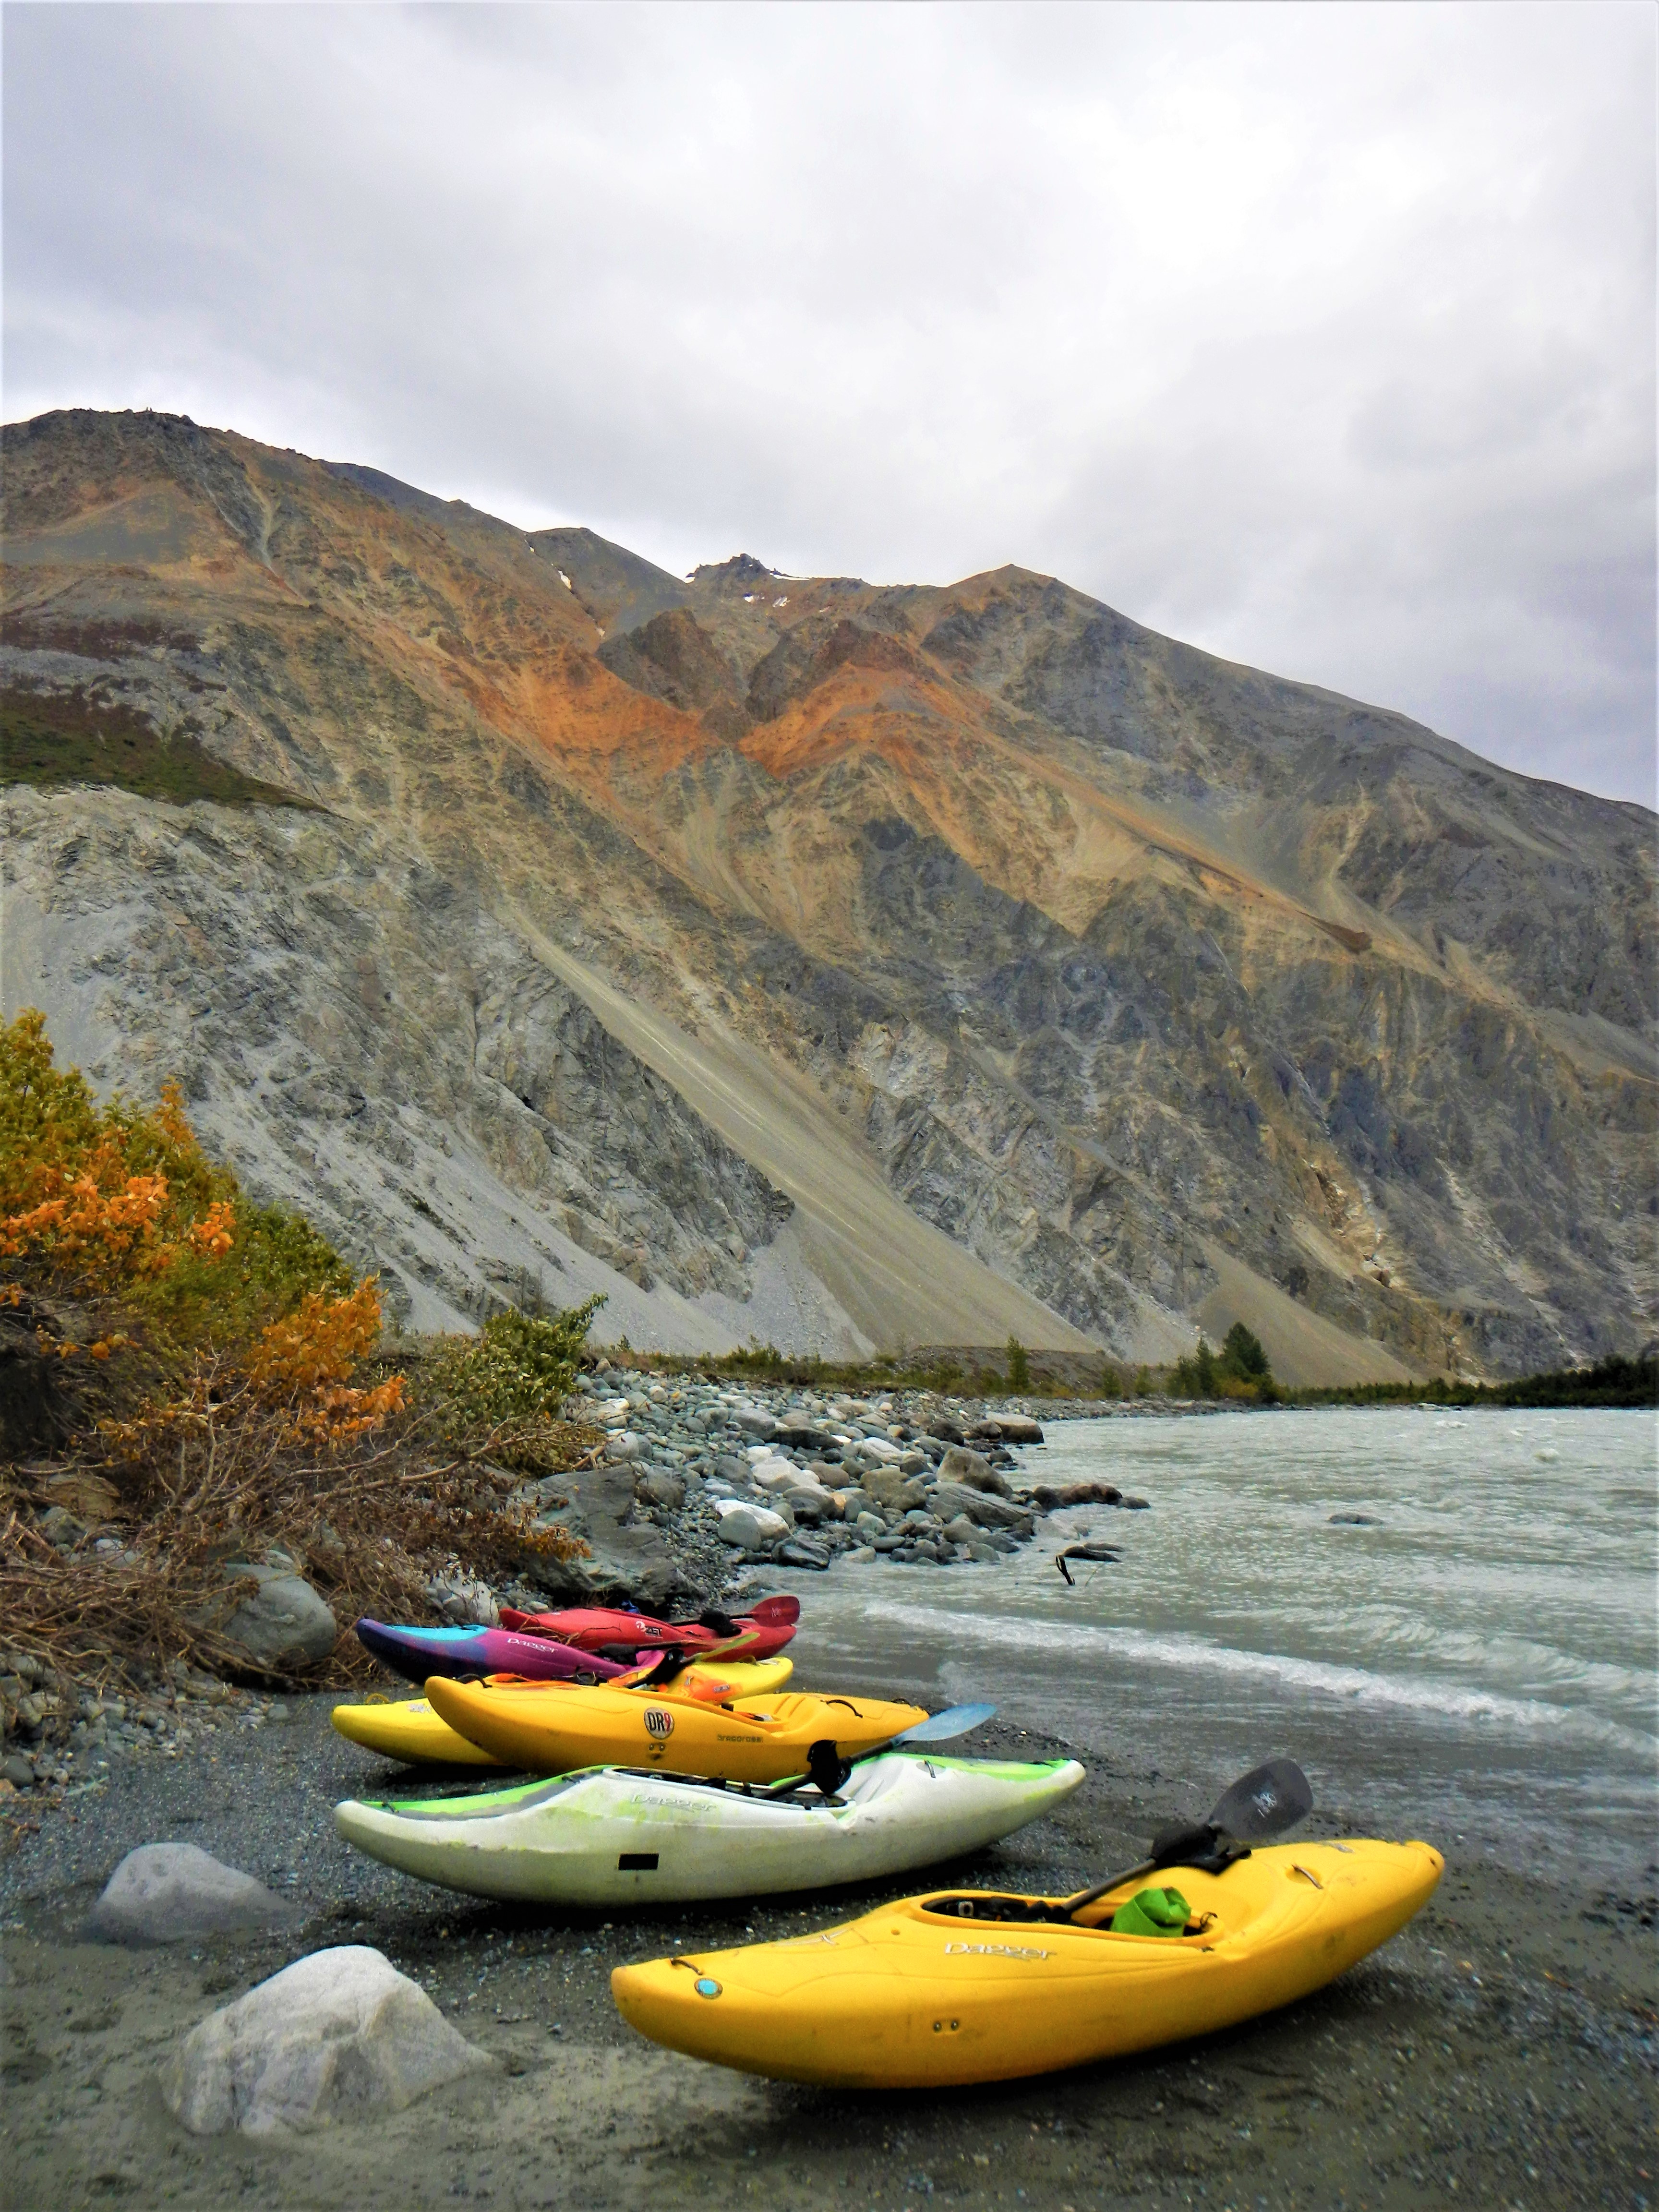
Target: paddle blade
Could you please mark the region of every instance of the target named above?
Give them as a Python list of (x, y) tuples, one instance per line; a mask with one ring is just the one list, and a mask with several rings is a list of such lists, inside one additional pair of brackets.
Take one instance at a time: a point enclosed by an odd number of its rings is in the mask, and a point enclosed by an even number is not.
[(1253, 1844), (1279, 1834), (1304, 1819), (1314, 1808), (1313, 1791), (1303, 1770), (1289, 1758), (1276, 1758), (1261, 1765), (1233, 1784), (1218, 1802), (1209, 1817), (1210, 1825), (1243, 1843)]
[(951, 1740), (975, 1729), (994, 1717), (997, 1710), (994, 1704), (968, 1704), (946, 1709), (915, 1725), (891, 1741), (894, 1747)]
[(789, 1594), (766, 1597), (755, 1603), (749, 1610), (749, 1617), (766, 1627), (776, 1627), (798, 1622), (800, 1612), (800, 1601), (798, 1596)]

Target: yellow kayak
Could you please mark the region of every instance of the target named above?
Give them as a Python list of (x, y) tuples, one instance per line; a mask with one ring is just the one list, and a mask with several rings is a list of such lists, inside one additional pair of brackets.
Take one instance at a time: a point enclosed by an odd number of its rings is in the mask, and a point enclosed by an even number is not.
[[(336, 1706), (331, 1716), (334, 1727), (349, 1740), (380, 1755), (408, 1763), (428, 1762), (498, 1768), (506, 1763), (454, 1731), (424, 1697), (395, 1701), (375, 1699)], [(782, 1656), (758, 1662), (693, 1662), (660, 1696), (684, 1698), (690, 1692), (682, 1685), (697, 1686), (705, 1692), (718, 1687), (721, 1694), (747, 1697), (780, 1690), (792, 1676), (793, 1661)]]
[[(691, 2056), (760, 2075), (842, 2087), (932, 2087), (1020, 2077), (1108, 2058), (1215, 2031), (1309, 1995), (1388, 1940), (1422, 1906), (1437, 1885), (1444, 1863), (1427, 1844), (1353, 1840), (1261, 1847), (1215, 1875), (1184, 1867), (1134, 1878), (1068, 1923), (1059, 1901), (957, 1891), (911, 1898), (814, 1936), (617, 1968), (611, 1992), (625, 2020), (652, 2039)], [(1103, 1923), (1152, 1883), (1176, 1888), (1190, 1910), (1189, 1933), (1114, 1933)]]
[(534, 1686), (479, 1685), (434, 1676), (426, 1685), (428, 1699), (453, 1729), (504, 1764), (536, 1771), (562, 1773), (596, 1765), (647, 1767), (722, 1780), (766, 1783), (805, 1774), (813, 1745), (830, 1741), (842, 1759), (877, 1747), (927, 1717), (922, 1709), (905, 1704), (793, 1692), (758, 1697), (680, 1686), (696, 1669), (687, 1669), (667, 1695), (659, 1689), (551, 1683)]

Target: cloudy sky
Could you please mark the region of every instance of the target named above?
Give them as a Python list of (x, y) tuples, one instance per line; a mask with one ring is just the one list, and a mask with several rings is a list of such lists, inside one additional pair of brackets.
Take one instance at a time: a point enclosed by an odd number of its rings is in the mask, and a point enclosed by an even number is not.
[(8, 3), (4, 41), (4, 413), (152, 404), (334, 459), (356, 459), (525, 523), (580, 520), (677, 570), (743, 549), (789, 570), (941, 581), (1010, 561), (1060, 574), (1128, 613), (1213, 650), (1399, 708), (1508, 764), (1616, 795), (1654, 799), (1654, 11), (1645, 4), (1369, 6), (98, 7)]

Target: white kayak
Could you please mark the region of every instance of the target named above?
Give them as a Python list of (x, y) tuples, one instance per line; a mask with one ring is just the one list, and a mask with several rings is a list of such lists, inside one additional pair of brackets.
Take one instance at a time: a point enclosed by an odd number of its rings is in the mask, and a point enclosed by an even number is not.
[(337, 1832), (371, 1856), (446, 1888), (495, 1899), (585, 1905), (690, 1901), (804, 1890), (880, 1877), (957, 1856), (996, 1841), (1049, 1811), (1079, 1785), (1085, 1770), (1073, 1759), (1027, 1764), (889, 1752), (859, 1761), (835, 1798), (824, 1799), (815, 1788), (728, 1784), (644, 1770), (602, 1767), (461, 1798), (340, 1802), (335, 1812)]

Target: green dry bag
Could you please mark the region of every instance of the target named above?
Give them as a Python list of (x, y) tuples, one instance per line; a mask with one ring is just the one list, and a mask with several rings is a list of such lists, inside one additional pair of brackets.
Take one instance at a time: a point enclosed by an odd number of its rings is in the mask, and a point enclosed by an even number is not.
[(1191, 1917), (1191, 1909), (1184, 1897), (1175, 1888), (1150, 1887), (1141, 1891), (1115, 1911), (1109, 1924), (1110, 1931), (1146, 1936), (1180, 1936)]

